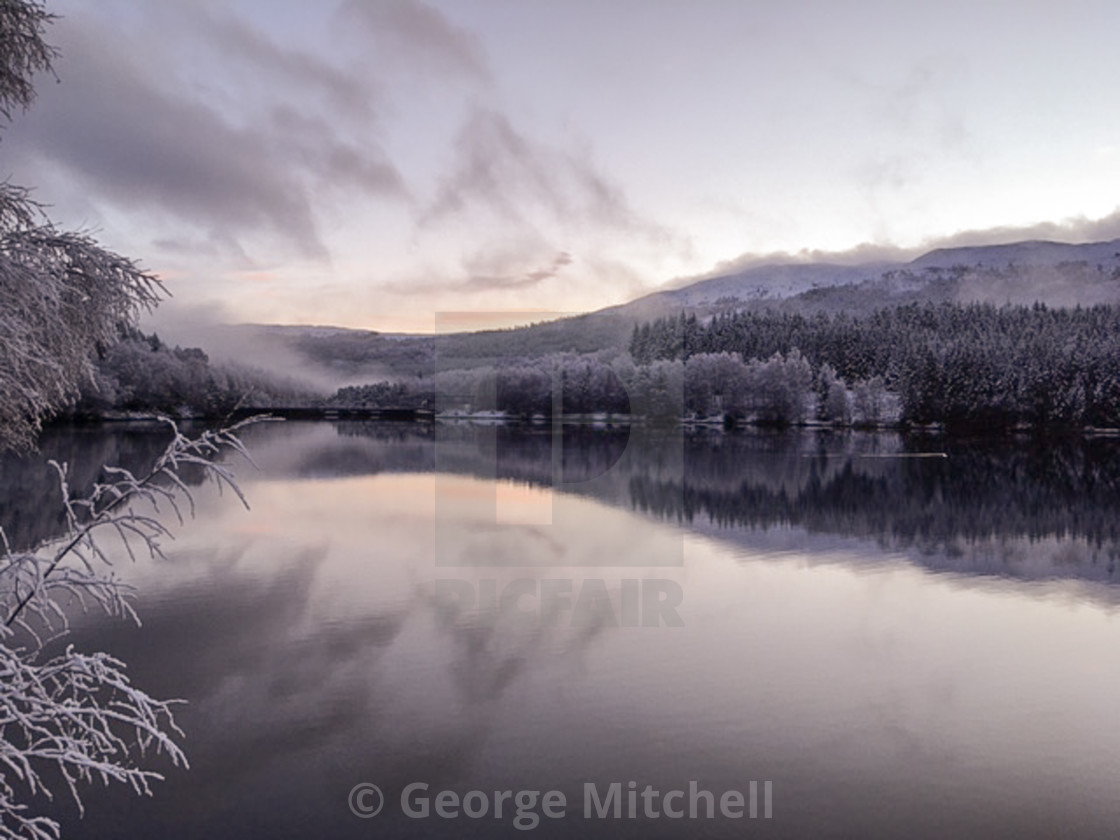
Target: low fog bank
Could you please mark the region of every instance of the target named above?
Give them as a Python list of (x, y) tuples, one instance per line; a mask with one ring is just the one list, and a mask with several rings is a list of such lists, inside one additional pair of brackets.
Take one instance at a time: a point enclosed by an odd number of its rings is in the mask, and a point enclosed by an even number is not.
[(147, 333), (156, 333), (167, 345), (202, 348), (215, 366), (260, 372), (271, 378), (326, 396), (346, 385), (354, 384), (354, 377), (318, 364), (306, 358), (281, 338), (256, 325), (232, 323), (228, 313), (219, 306), (195, 306), (166, 301), (158, 309), (141, 320), (140, 329)]

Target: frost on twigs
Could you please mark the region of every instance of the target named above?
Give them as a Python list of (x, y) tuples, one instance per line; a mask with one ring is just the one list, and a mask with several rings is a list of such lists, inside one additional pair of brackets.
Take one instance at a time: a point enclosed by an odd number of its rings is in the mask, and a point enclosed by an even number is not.
[(104, 249), (82, 234), (58, 231), (49, 225), (33, 225), (35, 209), (17, 187), (0, 186), (0, 447), (32, 448), (43, 417), (56, 413), (74, 399), (79, 384), (92, 374), (92, 358), (99, 349), (116, 342), (121, 324), (133, 324), (139, 312), (153, 309), (164, 290), (156, 277), (139, 269), (132, 261)]
[(50, 462), (58, 474), (66, 515), (66, 533), (25, 552), (14, 551), (0, 531), (0, 838), (59, 838), (61, 826), (50, 818), (32, 813), (27, 801), (36, 797), (55, 798), (49, 784), (63, 784), (81, 812), (80, 785), (96, 781), (125, 783), (139, 794), (151, 795), (151, 782), (163, 779), (161, 772), (146, 768), (149, 757), (162, 754), (174, 766), (187, 766), (187, 760), (176, 739), (182, 736), (171, 711), (176, 701), (157, 700), (130, 682), (122, 662), (105, 653), (82, 654), (69, 645), (60, 654), (58, 640), (69, 633), (71, 616), (93, 609), (140, 623), (131, 603), (131, 588), (110, 572), (116, 546), (135, 559), (139, 552), (163, 558), (162, 539), (171, 537), (166, 520), (181, 521), (195, 509), (192, 496), (180, 473), (186, 468), (199, 469), (221, 489), (230, 489), (248, 507), (231, 470), (218, 459), (231, 450), (249, 458), (236, 432), (249, 421), (188, 439), (171, 420), (172, 440), (147, 475), (138, 478), (126, 469), (105, 467), (105, 479), (83, 498), (72, 498), (66, 465)]
[(57, 58), (59, 52), (43, 40), (44, 27), (56, 17), (47, 12), (39, 0), (0, 0), (0, 42), (3, 46), (3, 52), (0, 56), (0, 115), (10, 119), (13, 110), (28, 108), (35, 96), (33, 81), (36, 72), (51, 71), (53, 60)]
[[(68, 407), (92, 373), (92, 357), (116, 341), (122, 328), (134, 325), (139, 313), (152, 309), (166, 291), (154, 275), (140, 269), (134, 262), (105, 249), (85, 234), (57, 230), (27, 189), (0, 180), (0, 449), (33, 449), (42, 420)], [(39, 0), (0, 0), (0, 128), (17, 111), (28, 108), (35, 96), (34, 81), (36, 73), (50, 72), (58, 51), (44, 40), (44, 29), (54, 18)]]

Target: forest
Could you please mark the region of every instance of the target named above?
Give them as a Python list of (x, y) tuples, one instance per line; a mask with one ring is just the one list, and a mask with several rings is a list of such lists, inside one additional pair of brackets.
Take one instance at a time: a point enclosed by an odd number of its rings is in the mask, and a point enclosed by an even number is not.
[(661, 360), (678, 360), (700, 372), (710, 369), (720, 354), (728, 354), (745, 372), (757, 360), (797, 354), (813, 371), (822, 419), (835, 418), (842, 390), (851, 384), (898, 395), (900, 420), (912, 423), (940, 423), (955, 427), (1002, 428), (1017, 426), (1111, 427), (1120, 423), (1120, 308), (1104, 305), (1087, 308), (1057, 309), (1042, 305), (997, 307), (989, 304), (926, 303), (881, 309), (863, 317), (843, 313), (806, 315), (772, 312), (742, 312), (717, 315), (706, 322), (691, 316), (668, 317), (634, 327), (629, 348), (635, 363), (643, 366)]
[(627, 352), (610, 349), (588, 354), (568, 353), (491, 360), (484, 368), (434, 370), (433, 374), (341, 389), (331, 400), (335, 405), (402, 406), (501, 412), (516, 417), (601, 413), (642, 415), (657, 418), (716, 418), (779, 426), (814, 421), (839, 425), (934, 424), (965, 430), (997, 430), (1018, 427), (1051, 428), (1114, 427), (1120, 424), (1120, 309), (1112, 306), (1066, 309), (978, 304), (916, 303), (860, 315), (845, 313), (800, 314), (776, 311), (747, 311), (719, 314), (707, 319), (683, 313), (634, 326)]
[(493, 413), (522, 419), (580, 415), (635, 416), (668, 421), (687, 419), (780, 426), (814, 422), (845, 426), (939, 425), (965, 430), (1112, 428), (1120, 425), (1120, 308), (1105, 305), (1074, 309), (946, 303), (908, 304), (865, 314), (738, 311), (703, 318), (683, 313), (634, 326), (627, 349), (612, 347), (591, 351), (542, 352), (519, 346), (518, 354), (437, 353), (415, 363), (414, 374), (340, 388), (331, 397), (259, 370), (211, 362), (201, 349), (170, 346), (131, 327), (98, 353), (92, 373), (65, 416), (94, 417), (143, 412), (220, 418), (235, 408), (297, 407), (426, 409), (447, 414)]
[(123, 414), (160, 414), (169, 416), (221, 418), (240, 408), (298, 407), (322, 403), (322, 396), (301, 384), (262, 370), (228, 363), (215, 364), (201, 348), (166, 345), (156, 333), (146, 334), (132, 326), (119, 324), (116, 342), (99, 348), (93, 360), (90, 375), (79, 383), (76, 395), (60, 415), (74, 418), (98, 418)]

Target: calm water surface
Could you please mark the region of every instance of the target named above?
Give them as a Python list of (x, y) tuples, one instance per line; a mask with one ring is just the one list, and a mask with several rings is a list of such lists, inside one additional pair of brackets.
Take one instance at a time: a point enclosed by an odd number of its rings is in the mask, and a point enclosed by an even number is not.
[[(165, 561), (120, 566), (138, 589), (142, 629), (98, 619), (82, 623), (72, 641), (86, 649), (107, 649), (128, 662), (134, 680), (152, 693), (189, 700), (178, 715), (192, 769), (172, 770), (150, 800), (113, 790), (90, 790), (83, 821), (63, 806), (64, 836), (148, 838), (464, 837), (1106, 837), (1120, 822), (1120, 624), (1115, 573), (1120, 455), (1109, 441), (1034, 449), (1023, 442), (996, 447), (851, 434), (732, 435), (570, 431), (556, 447), (547, 433), (497, 429), (290, 423), (258, 427), (245, 436), (261, 469), (237, 468), (252, 510), (200, 487), (197, 519), (181, 530)], [(584, 819), (584, 786), (669, 790), (758, 791), (758, 819)], [(560, 790), (568, 815), (519, 832), (510, 813), (473, 819), (409, 818), (401, 812), (400, 791), (417, 781), (437, 791)], [(162, 443), (149, 431), (57, 431), (44, 448), (90, 474), (100, 459), (141, 465)], [(27, 542), (50, 532), (49, 482), (38, 482), (32, 463), (7, 461), (0, 515)], [(379, 785), (387, 804), (373, 820), (354, 817), (347, 796), (362, 781)], [(765, 781), (771, 782), (771, 819), (763, 819)]]

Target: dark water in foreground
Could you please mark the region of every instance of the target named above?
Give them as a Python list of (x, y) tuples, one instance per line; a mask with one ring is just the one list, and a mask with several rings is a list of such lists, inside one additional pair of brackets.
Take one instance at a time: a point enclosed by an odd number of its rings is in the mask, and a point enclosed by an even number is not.
[[(197, 520), (182, 528), (165, 561), (119, 567), (138, 588), (143, 628), (89, 619), (72, 638), (83, 649), (106, 649), (128, 662), (134, 681), (156, 695), (189, 700), (178, 716), (192, 768), (169, 772), (150, 800), (112, 789), (89, 790), (84, 821), (63, 806), (64, 836), (146, 838), (463, 837), (1106, 837), (1120, 821), (1120, 622), (1116, 564), (1120, 553), (1120, 443), (1098, 440), (1066, 446), (988, 445), (855, 434), (671, 434), (571, 431), (557, 447), (544, 431), (289, 422), (254, 428), (245, 436), (261, 469), (238, 468), (252, 511), (199, 487)], [(51, 485), (31, 464), (8, 460), (0, 474), (0, 519), (14, 539), (29, 542), (52, 532)], [(103, 459), (139, 467), (161, 447), (151, 431), (57, 432), (44, 449), (73, 463), (79, 484)], [(566, 805), (524, 807), (519, 831), (512, 796), (495, 819), (494, 791), (561, 791)], [(585, 819), (586, 784), (604, 801), (616, 782), (622, 817)], [(413, 819), (402, 812), (401, 793), (412, 783), (429, 784), (430, 817)], [(467, 797), (453, 819), (436, 815), (436, 793)], [(378, 784), (386, 804), (371, 820), (351, 813), (378, 802), (360, 783)], [(700, 793), (690, 819), (690, 785), (713, 793), (714, 818)], [(719, 816), (723, 794), (742, 818)], [(635, 782), (635, 817), (629, 818), (629, 782)]]

